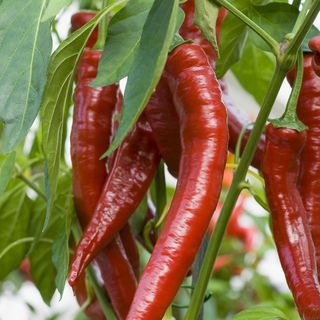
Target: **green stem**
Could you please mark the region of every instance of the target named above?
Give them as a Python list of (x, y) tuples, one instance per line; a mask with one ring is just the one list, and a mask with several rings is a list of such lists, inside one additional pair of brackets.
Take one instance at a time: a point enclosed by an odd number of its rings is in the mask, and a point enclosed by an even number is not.
[(31, 181), (21, 173), (17, 173), (16, 177), (20, 180), (22, 181), (29, 187), (39, 195), (43, 200), (47, 201), (47, 198), (45, 194), (36, 184)]
[[(192, 286), (194, 287), (198, 280), (201, 267), (202, 266), (206, 250), (207, 250), (209, 238), (207, 232), (203, 240), (199, 251), (198, 252), (195, 264), (194, 263), (194, 267), (192, 271)], [(202, 304), (198, 317), (197, 316), (197, 320), (201, 320), (204, 319), (203, 306)]]
[(272, 51), (275, 55), (278, 55), (279, 49), (279, 45), (278, 43), (272, 36), (259, 26), (247, 16), (244, 14), (228, 1), (226, 0), (215, 0), (224, 7), (238, 18), (247, 25), (263, 39), (270, 47)]
[[(35, 239), (35, 237), (24, 237), (26, 238), (22, 238), (11, 243), (0, 253), (0, 260), (14, 247), (24, 243), (33, 242)], [(54, 242), (50, 239), (42, 238), (37, 240), (40, 242), (44, 242), (52, 244)]]
[(303, 5), (303, 7), (297, 19), (293, 29), (292, 32), (295, 33), (298, 31), (305, 18), (314, 0), (306, 0)]
[(245, 133), (249, 126), (253, 124), (251, 123), (247, 123), (249, 124), (244, 125), (239, 134), (235, 150), (234, 161), (235, 164), (239, 163), (241, 147), (242, 141)]
[(166, 189), (166, 183), (163, 160), (161, 161), (158, 168), (155, 178), (155, 185), (156, 205), (156, 221), (158, 221), (161, 216), (163, 212), (167, 202)]
[(297, 66), (296, 77), (294, 83), (287, 105), (286, 109), (283, 115), (280, 119), (270, 121), (274, 124), (274, 126), (278, 128), (283, 127), (294, 129), (300, 132), (306, 129), (306, 126), (298, 119), (296, 111), (298, 101), (303, 78), (303, 72), (304, 66), (303, 53), (301, 48), (297, 58)]
[(186, 315), (186, 320), (194, 320), (197, 316), (202, 304), (204, 300), (206, 290), (212, 271), (222, 240), (227, 224), (241, 190), (240, 184), (244, 181), (247, 171), (252, 159), (259, 140), (279, 90), (285, 77), (286, 73), (278, 64), (269, 87), (268, 92), (265, 98), (250, 136), (247, 143), (238, 167), (235, 172), (233, 180), (223, 206), (212, 235), (209, 241), (208, 247), (200, 273), (199, 278), (192, 296), (190, 307)]
[[(97, 41), (94, 47), (96, 49), (103, 49), (105, 43), (107, 31), (107, 18), (103, 18), (99, 23), (99, 32)], [(107, 0), (103, 0), (102, 3), (102, 8), (104, 8), (107, 6), (109, 1)]]
[[(91, 265), (89, 265), (86, 270), (88, 277), (91, 282), (100, 305), (106, 318), (112, 320), (116, 320), (116, 317), (113, 311), (111, 306), (107, 300), (105, 293), (99, 284), (96, 277), (94, 270)], [(72, 229), (72, 233), (75, 240), (78, 243), (82, 235), (81, 227), (80, 226), (78, 221), (77, 221), (73, 224)]]
[(304, 19), (301, 24), (299, 29), (294, 36), (292, 40), (285, 51), (288, 53), (295, 52), (293, 53), (297, 52), (305, 36), (311, 27), (320, 10), (320, 1), (314, 1), (310, 8), (308, 14)]

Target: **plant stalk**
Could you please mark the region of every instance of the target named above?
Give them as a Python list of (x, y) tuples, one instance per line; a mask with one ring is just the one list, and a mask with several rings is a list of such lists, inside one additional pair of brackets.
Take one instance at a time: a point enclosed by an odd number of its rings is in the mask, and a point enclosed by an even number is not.
[(212, 235), (209, 241), (208, 248), (200, 272), (199, 277), (192, 296), (190, 305), (185, 318), (187, 320), (192, 320), (196, 319), (205, 297), (206, 290), (219, 249), (221, 245), (223, 236), (229, 219), (238, 197), (241, 191), (241, 184), (244, 180), (249, 166), (252, 160), (256, 148), (273, 105), (286, 74), (278, 64), (277, 66), (266, 96), (244, 151), (238, 167), (235, 172), (233, 180), (223, 206)]

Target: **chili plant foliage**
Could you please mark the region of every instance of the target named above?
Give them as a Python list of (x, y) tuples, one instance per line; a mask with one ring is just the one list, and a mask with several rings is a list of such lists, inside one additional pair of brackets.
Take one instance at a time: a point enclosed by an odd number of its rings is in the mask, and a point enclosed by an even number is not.
[[(320, 33), (315, 23), (320, 7), (320, 1), (254, 0), (2, 0), (0, 4), (0, 270), (1, 294), (9, 282), (19, 287), (29, 280), (38, 289), (44, 302), (50, 306), (56, 289), (63, 298), (65, 285), (71, 286), (79, 307), (77, 316), (92, 319), (205, 319), (320, 319), (320, 221), (319, 216), (320, 192), (319, 121), (320, 99)], [(279, 119), (268, 119), (281, 86), (287, 80), (292, 89), (285, 111)], [(273, 284), (274, 277), (267, 276), (264, 266), (271, 252), (279, 257), (277, 276), (282, 277), (282, 287)], [(248, 105), (254, 101), (260, 109), (256, 117)], [(34, 305), (30, 312), (37, 313)]]

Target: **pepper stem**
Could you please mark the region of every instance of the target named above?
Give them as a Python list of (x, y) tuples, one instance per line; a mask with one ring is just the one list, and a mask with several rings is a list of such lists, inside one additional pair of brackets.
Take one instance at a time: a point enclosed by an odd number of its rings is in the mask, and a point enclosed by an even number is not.
[(277, 128), (283, 127), (297, 130), (299, 132), (304, 131), (307, 127), (298, 119), (296, 111), (298, 101), (303, 78), (303, 53), (301, 48), (298, 53), (297, 62), (297, 66), (296, 77), (294, 83), (287, 105), (286, 109), (284, 113), (280, 119), (275, 119), (270, 122)]
[[(99, 23), (99, 30), (98, 37), (97, 41), (94, 46), (94, 49), (103, 49), (105, 43), (107, 31), (107, 18), (103, 18)], [(109, 1), (107, 0), (103, 0), (102, 3), (102, 9), (106, 7), (107, 6)]]

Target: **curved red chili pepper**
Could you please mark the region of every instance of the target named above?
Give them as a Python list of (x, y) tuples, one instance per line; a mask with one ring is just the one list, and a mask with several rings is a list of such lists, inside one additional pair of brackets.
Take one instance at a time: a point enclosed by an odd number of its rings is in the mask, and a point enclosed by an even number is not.
[(314, 320), (319, 319), (320, 303), (320, 297), (318, 277), (316, 270), (315, 251), (307, 221), (306, 213), (298, 188), (299, 162), (300, 155), (306, 141), (306, 132), (298, 132), (292, 129), (280, 128), (275, 128), (271, 125), (268, 125), (266, 133), (267, 141), (266, 150), (262, 168), (266, 184), (266, 192), (271, 212), (274, 238), (281, 264), (285, 274), (288, 285), (292, 292), (299, 312), (301, 316), (304, 320)]
[(170, 89), (173, 95), (179, 119), (182, 151), (178, 181), (175, 194), (170, 207), (164, 227), (156, 244), (154, 250), (141, 278), (127, 320), (156, 320), (161, 319), (177, 292), (194, 259), (218, 201), (227, 157), (228, 132), (226, 110), (222, 102), (219, 84), (204, 52), (199, 45), (191, 44), (183, 44), (175, 48), (168, 58), (165, 73), (168, 78)]
[(142, 114), (132, 130), (119, 147), (116, 154), (114, 164), (103, 190), (94, 214), (76, 250), (76, 257), (73, 262), (69, 278), (69, 284), (74, 284), (79, 276), (87, 265), (103, 247), (107, 245), (111, 240), (125, 225), (128, 219), (140, 203), (148, 188), (156, 172), (160, 160), (160, 156), (156, 145), (153, 139), (151, 129), (144, 114)]
[[(181, 7), (184, 11), (185, 15), (185, 19), (179, 31), (183, 38), (192, 40), (203, 48), (207, 55), (213, 68), (215, 68), (216, 54), (214, 50), (208, 41), (204, 39), (199, 28), (193, 23), (195, 6), (194, 0), (189, 0), (181, 5)], [(243, 127), (247, 125), (250, 121), (243, 115), (239, 109), (235, 107), (230, 98), (228, 92), (224, 79), (220, 79), (220, 84), (223, 94), (223, 100), (228, 112), (229, 143), (229, 150), (234, 153), (235, 151), (239, 135)], [(263, 156), (265, 145), (265, 136), (262, 135), (256, 150), (252, 163), (255, 168), (260, 169), (261, 163)], [(216, 22), (216, 34), (218, 45), (220, 41), (220, 34), (223, 21), (227, 13), (225, 8), (221, 7)], [(241, 153), (242, 153), (249, 137), (251, 130), (247, 129), (243, 137), (241, 144)]]
[(140, 258), (139, 253), (134, 235), (129, 224), (127, 223), (124, 228), (120, 231), (120, 236), (127, 256), (130, 262), (134, 272), (137, 279), (139, 279), (140, 275)]
[(312, 64), (314, 70), (316, 74), (320, 77), (320, 35), (318, 35), (313, 38), (308, 42), (309, 48), (313, 51), (314, 55), (313, 57)]
[[(90, 87), (90, 83), (96, 77), (98, 64), (102, 52), (89, 49), (85, 49), (78, 66), (76, 79), (77, 83), (74, 95), (74, 115), (71, 136), (71, 156), (73, 168), (73, 191), (79, 220), (83, 228), (88, 224), (93, 214), (107, 176), (105, 161), (98, 160), (104, 151), (108, 148), (111, 131), (112, 114), (116, 103), (117, 85), (94, 88)], [(128, 311), (136, 286), (136, 279), (123, 247), (120, 237), (118, 236), (96, 257), (96, 262), (99, 267), (107, 292), (119, 318), (124, 319)], [(118, 269), (123, 270), (121, 276), (114, 277)]]
[[(309, 53), (304, 53), (304, 69), (302, 86), (300, 92), (297, 109), (297, 113), (299, 118), (304, 124), (308, 126), (306, 143), (302, 152), (300, 169), (299, 186), (301, 196), (307, 213), (309, 225), (311, 230), (312, 238), (315, 245), (318, 270), (320, 273), (320, 210), (320, 149), (320, 79), (315, 73), (312, 67), (313, 54)], [(295, 71), (288, 73), (288, 81), (292, 84), (295, 77)]]
[[(82, 11), (75, 13), (71, 18), (71, 32), (73, 32), (77, 30), (83, 26), (85, 24), (95, 17), (96, 13), (92, 11)], [(86, 47), (91, 48), (94, 46), (97, 41), (98, 37), (98, 25), (93, 31), (90, 36), (86, 44)]]
[(166, 80), (162, 76), (155, 91), (152, 95), (144, 111), (150, 124), (154, 138), (158, 146), (161, 155), (168, 167), (169, 172), (175, 177), (178, 177), (179, 167), (179, 163), (181, 155), (181, 146), (179, 132), (179, 125), (178, 116), (174, 107), (173, 98)]

